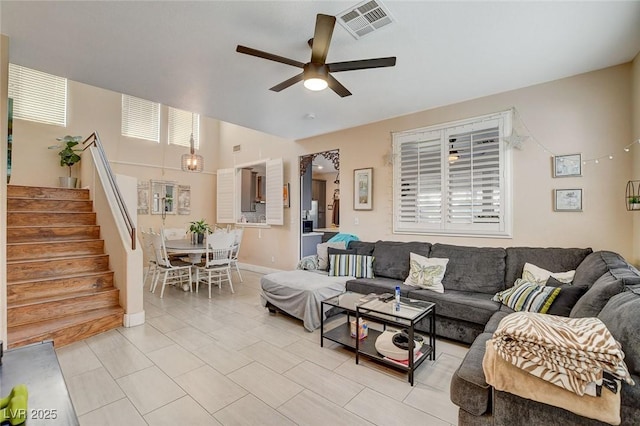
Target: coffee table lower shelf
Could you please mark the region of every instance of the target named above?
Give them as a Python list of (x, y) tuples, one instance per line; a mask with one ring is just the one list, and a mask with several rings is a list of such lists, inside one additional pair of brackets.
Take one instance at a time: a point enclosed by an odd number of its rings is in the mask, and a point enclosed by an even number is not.
[[(412, 368), (390, 360), (376, 351), (375, 344), (376, 340), (383, 332), (369, 328), (368, 331), (368, 336), (360, 340), (358, 351), (359, 355), (363, 355), (373, 360), (389, 366), (403, 371), (410, 372)], [(355, 337), (351, 337), (350, 330), (350, 324), (346, 323), (338, 326), (329, 331), (324, 332), (322, 338), (338, 343), (355, 351), (356, 349), (356, 341)], [(423, 354), (414, 362), (413, 371), (427, 359), (434, 349), (429, 344), (423, 344), (420, 351)]]

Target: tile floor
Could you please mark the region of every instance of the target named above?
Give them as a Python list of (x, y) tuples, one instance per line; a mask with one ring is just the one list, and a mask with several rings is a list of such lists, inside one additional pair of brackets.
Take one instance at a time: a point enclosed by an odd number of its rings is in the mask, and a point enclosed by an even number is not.
[(81, 425), (321, 425), (449, 425), (457, 423), (457, 408), (449, 400), (450, 378), (467, 350), (465, 346), (438, 340), (436, 361), (426, 361), (416, 372), (416, 385), (411, 387), (402, 373), (369, 361), (356, 365), (352, 352), (326, 340), (324, 349), (319, 346), (319, 330), (311, 333), (304, 330), (301, 322), (279, 314), (273, 317), (259, 304), (259, 274), (243, 270), (244, 284), (235, 277), (235, 295), (224, 287), (221, 294), (214, 288), (212, 299), (208, 299), (206, 289), (198, 294), (167, 287), (164, 299), (145, 290), (146, 325), (130, 328), (120, 328), (56, 350)]

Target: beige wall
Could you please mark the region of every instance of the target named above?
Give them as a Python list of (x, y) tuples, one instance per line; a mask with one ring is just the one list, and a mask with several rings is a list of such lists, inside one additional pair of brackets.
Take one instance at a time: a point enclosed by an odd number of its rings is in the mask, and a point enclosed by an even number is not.
[[(632, 94), (632, 128), (631, 141), (635, 140), (640, 142), (640, 52), (635, 58), (632, 64), (631, 92)], [(633, 217), (634, 221), (632, 230), (633, 240), (633, 262), (636, 266), (640, 264), (640, 212), (629, 212)], [(630, 178), (636, 180), (640, 180), (640, 143), (632, 149), (633, 157), (633, 165), (632, 174)]]
[[(298, 228), (299, 218), (297, 214), (299, 207), (299, 180), (297, 172), (298, 168), (297, 158), (292, 153), (295, 148), (293, 141), (228, 123), (220, 122), (220, 139), (219, 162), (220, 168), (229, 168), (263, 159), (274, 158), (284, 158), (284, 183), (290, 183), (291, 193), (291, 207), (284, 209), (284, 225), (265, 228), (258, 228), (246, 227), (243, 236), (243, 240), (239, 257), (240, 262), (274, 269), (290, 269), (295, 267), (298, 257)], [(240, 152), (233, 152), (234, 145), (241, 145)]]
[[(434, 109), (347, 130), (298, 141), (299, 150), (309, 153), (339, 148), (341, 157), (341, 231), (356, 234), (363, 240), (372, 241), (380, 239), (415, 240), (479, 246), (530, 246), (590, 247), (617, 251), (626, 257), (632, 257), (632, 215), (625, 210), (624, 201), (625, 184), (631, 175), (632, 156), (624, 153), (622, 148), (631, 142), (631, 64), (626, 64), (569, 78)], [(514, 123), (516, 128), (532, 138), (524, 143), (523, 150), (513, 150), (513, 203), (514, 219), (513, 238), (509, 239), (392, 235), (392, 167), (385, 164), (385, 156), (391, 151), (391, 133), (505, 110), (515, 107), (521, 120)], [(537, 142), (556, 154), (582, 153), (585, 160), (613, 153), (615, 159), (585, 164), (582, 177), (552, 179), (550, 155), (542, 150)], [(352, 211), (353, 186), (352, 170), (365, 167), (374, 167), (373, 211)], [(582, 188), (584, 192), (584, 213), (553, 213), (552, 190), (557, 188)], [(640, 155), (640, 149), (636, 148), (633, 155)], [(521, 131), (523, 122), (528, 131)], [(296, 158), (289, 155), (290, 162)]]
[[(201, 116), (201, 138), (199, 154), (205, 157), (204, 173), (188, 173), (180, 170), (180, 156), (188, 152), (188, 148), (167, 144), (167, 108), (163, 107), (161, 111), (161, 143), (121, 136), (121, 94), (72, 81), (68, 83), (68, 115), (66, 128), (20, 120), (14, 120), (14, 174), (12, 184), (27, 185), (58, 186), (57, 177), (65, 175), (67, 169), (59, 166), (57, 150), (47, 150), (48, 146), (56, 144), (56, 138), (67, 134), (87, 136), (96, 130), (99, 134), (114, 172), (135, 177), (139, 180), (168, 180), (191, 186), (191, 215), (167, 215), (165, 227), (187, 227), (190, 220), (204, 218), (211, 223), (215, 223), (215, 172), (217, 164), (219, 121)], [(161, 215), (139, 215), (138, 220), (138, 229), (159, 228), (162, 224)], [(73, 170), (74, 176), (79, 176), (79, 170)]]

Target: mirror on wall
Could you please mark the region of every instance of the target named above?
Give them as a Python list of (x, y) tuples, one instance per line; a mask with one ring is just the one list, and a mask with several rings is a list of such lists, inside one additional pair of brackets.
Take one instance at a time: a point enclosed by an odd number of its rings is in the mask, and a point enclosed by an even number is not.
[(176, 197), (178, 185), (177, 182), (169, 181), (165, 181), (151, 180), (151, 214), (176, 214)]

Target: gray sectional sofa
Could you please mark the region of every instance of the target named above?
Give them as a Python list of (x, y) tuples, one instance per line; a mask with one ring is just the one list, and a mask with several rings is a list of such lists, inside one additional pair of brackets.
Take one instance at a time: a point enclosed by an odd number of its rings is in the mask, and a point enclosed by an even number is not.
[[(459, 408), (459, 425), (556, 424), (596, 425), (601, 423), (553, 406), (522, 398), (506, 392), (495, 391), (486, 382), (482, 365), (487, 340), (491, 338), (501, 319), (514, 311), (500, 303), (491, 300), (495, 293), (512, 286), (521, 275), (525, 261), (553, 272), (576, 271), (573, 286), (585, 286), (585, 292), (570, 311), (570, 317), (599, 317), (621, 344), (626, 355), (625, 360), (636, 385), (623, 384), (621, 403), (622, 424), (640, 425), (640, 273), (621, 256), (612, 252), (573, 248), (484, 248), (414, 242), (379, 241), (375, 243), (365, 242), (351, 242), (349, 247), (359, 254), (374, 255), (374, 279), (359, 278), (347, 281), (345, 289), (365, 294), (391, 292), (399, 285), (404, 296), (436, 303), (436, 332), (438, 336), (468, 343), (471, 347), (452, 379), (451, 388), (451, 399)], [(409, 257), (411, 252), (430, 257), (450, 259), (443, 280), (445, 293), (437, 293), (402, 284), (409, 271)]]

